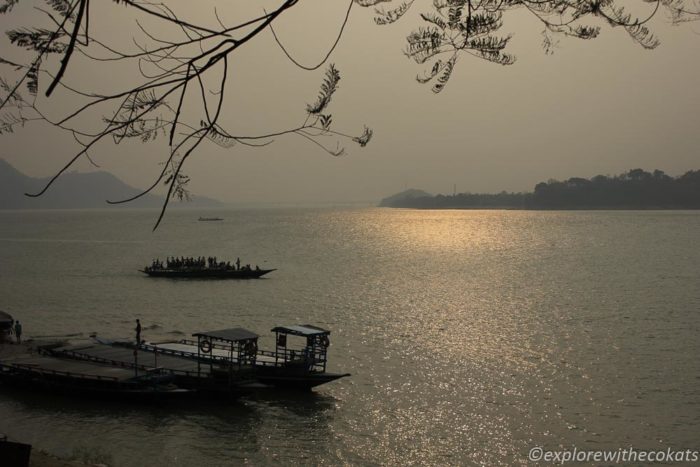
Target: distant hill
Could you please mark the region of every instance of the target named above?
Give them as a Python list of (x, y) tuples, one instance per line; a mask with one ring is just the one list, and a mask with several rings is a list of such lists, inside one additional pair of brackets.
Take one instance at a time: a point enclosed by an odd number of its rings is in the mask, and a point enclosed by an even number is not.
[(402, 208), (429, 209), (622, 209), (700, 209), (700, 170), (691, 170), (678, 177), (672, 177), (659, 170), (648, 172), (641, 169), (633, 169), (625, 173), (615, 176), (598, 175), (589, 179), (574, 177), (563, 181), (551, 180), (547, 182), (538, 183), (530, 193), (509, 193), (485, 194), (463, 193), (452, 195), (420, 196), (404, 196), (405, 192), (383, 199), (379, 206)]
[(409, 189), (396, 194), (385, 198), (380, 201), (379, 206), (382, 207), (393, 207), (397, 204), (405, 202), (409, 202), (409, 203), (417, 198), (428, 198), (432, 197), (432, 195), (422, 190), (418, 189)]
[[(50, 178), (33, 178), (21, 173), (6, 161), (0, 159), (0, 209), (74, 209), (116, 207), (117, 206), (133, 208), (156, 208), (162, 206), (164, 198), (159, 196), (148, 194), (132, 202), (121, 205), (107, 205), (106, 200), (115, 200), (124, 199), (137, 194), (141, 191), (126, 184), (111, 174), (104, 172), (79, 173), (75, 172), (67, 173), (59, 177), (47, 193), (40, 197), (34, 198), (25, 196), (24, 193), (31, 193), (39, 191), (48, 182)], [(197, 197), (191, 203), (187, 203), (187, 207), (213, 207), (223, 205), (219, 201), (203, 197)]]

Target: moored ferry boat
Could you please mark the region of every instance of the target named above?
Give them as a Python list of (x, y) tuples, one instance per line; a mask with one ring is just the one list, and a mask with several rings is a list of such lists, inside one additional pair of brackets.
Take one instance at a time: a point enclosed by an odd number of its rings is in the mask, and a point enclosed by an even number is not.
[[(252, 385), (248, 380), (245, 387), (259, 390), (265, 386), (283, 389), (308, 389), (351, 375), (347, 373), (333, 373), (327, 371), (327, 354), (330, 343), (330, 331), (309, 324), (303, 325), (279, 326), (272, 329), (275, 334), (275, 350), (258, 349), (258, 334), (242, 328), (232, 328), (192, 334), (197, 339), (184, 339), (176, 341), (142, 343), (138, 346), (141, 362), (152, 362), (164, 371), (180, 375), (187, 366), (185, 377), (209, 378), (210, 374), (228, 375), (233, 387), (238, 387), (235, 382), (244, 380), (239, 376), (244, 374), (257, 382), (259, 386)], [(104, 344), (125, 349), (136, 349), (135, 342), (114, 342), (99, 340), (103, 345), (71, 352), (79, 358), (93, 358), (115, 352), (104, 349)], [(180, 377), (174, 382), (185, 387), (194, 387)], [(169, 363), (167, 359), (179, 359), (179, 364)], [(125, 353), (121, 361), (131, 358)], [(218, 384), (223, 385), (225, 381), (221, 380)]]
[[(227, 397), (236, 397), (256, 391), (272, 389), (309, 389), (350, 375), (326, 372), (330, 331), (310, 325), (275, 326), (275, 351), (262, 350), (258, 348), (259, 335), (243, 328), (232, 328), (194, 333), (195, 340), (187, 340), (152, 343), (129, 341), (111, 341), (95, 337), (93, 342), (70, 345), (58, 344), (38, 346), (35, 352), (27, 349), (21, 354), (0, 357), (0, 381), (10, 384), (71, 394), (92, 394), (110, 396), (160, 399), (191, 394), (221, 394)], [(289, 339), (303, 339), (296, 345), (290, 345)]]
[[(247, 352), (245, 356), (255, 369), (255, 377), (260, 383), (284, 389), (308, 389), (351, 375), (347, 373), (327, 373), (327, 352), (330, 345), (330, 331), (308, 324), (303, 325), (278, 326), (272, 329), (275, 334), (275, 351), (258, 349), (257, 338), (253, 340), (243, 349)], [(184, 340), (178, 343), (182, 352), (188, 347), (192, 358), (215, 360), (226, 358), (235, 358), (228, 340), (219, 338), (229, 331), (225, 330), (209, 333), (198, 333), (193, 335), (198, 338), (197, 342)], [(299, 337), (305, 340), (295, 345), (290, 345), (289, 336)], [(152, 344), (152, 348), (167, 348), (168, 344)], [(215, 346), (218, 341), (221, 345)]]

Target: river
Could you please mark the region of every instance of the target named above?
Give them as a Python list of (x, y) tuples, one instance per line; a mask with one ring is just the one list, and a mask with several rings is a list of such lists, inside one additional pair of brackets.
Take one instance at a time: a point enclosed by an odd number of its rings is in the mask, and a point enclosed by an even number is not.
[[(278, 209), (202, 211), (170, 210), (158, 231), (150, 232), (157, 213), (150, 210), (0, 211), (0, 307), (23, 322), (25, 337), (66, 336), (132, 337), (135, 318), (141, 319), (145, 339), (182, 338), (199, 331), (241, 326), (262, 334), (261, 347), (273, 347), (270, 329), (277, 325), (310, 323), (332, 330), (328, 370), (353, 374), (307, 394), (263, 394), (235, 400), (135, 406), (5, 390), (0, 393), (0, 432), (54, 454), (68, 456), (82, 450), (99, 454), (116, 466), (218, 466), (248, 464), (393, 465), (509, 465), (527, 463), (530, 448), (587, 450), (633, 448), (641, 450), (698, 449), (700, 406), (700, 211), (428, 211), (369, 208)], [(262, 279), (245, 281), (189, 281), (148, 278), (137, 271), (156, 257), (205, 256), (279, 269)], [(199, 215), (223, 217), (221, 222), (197, 222)]]

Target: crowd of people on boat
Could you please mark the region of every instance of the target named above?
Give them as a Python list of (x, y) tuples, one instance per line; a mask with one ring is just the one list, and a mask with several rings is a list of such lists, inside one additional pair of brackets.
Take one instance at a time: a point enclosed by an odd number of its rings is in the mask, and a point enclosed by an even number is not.
[[(218, 261), (217, 256), (209, 257), (167, 257), (165, 261), (158, 259), (154, 259), (149, 269), (152, 270), (180, 270), (184, 269), (193, 270), (207, 269), (228, 270), (233, 270), (242, 271), (240, 270), (252, 271), (251, 264), (241, 265), (239, 257), (233, 265), (230, 261)], [(256, 264), (255, 270), (260, 270)]]

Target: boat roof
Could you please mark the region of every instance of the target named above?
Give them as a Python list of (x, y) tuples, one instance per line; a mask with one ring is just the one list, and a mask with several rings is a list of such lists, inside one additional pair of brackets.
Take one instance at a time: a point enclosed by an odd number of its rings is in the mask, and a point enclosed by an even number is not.
[(13, 317), (8, 313), (4, 312), (5, 311), (0, 310), (0, 322), (8, 321), (11, 322), (13, 321)]
[(272, 329), (272, 332), (277, 332), (301, 336), (307, 336), (326, 335), (330, 334), (330, 331), (323, 329), (319, 327), (307, 324), (302, 325), (278, 326)]
[(236, 342), (248, 340), (257, 339), (259, 335), (243, 328), (237, 327), (238, 328), (233, 328), (211, 331), (200, 332), (192, 334), (195, 337), (206, 337), (212, 339), (231, 342)]

